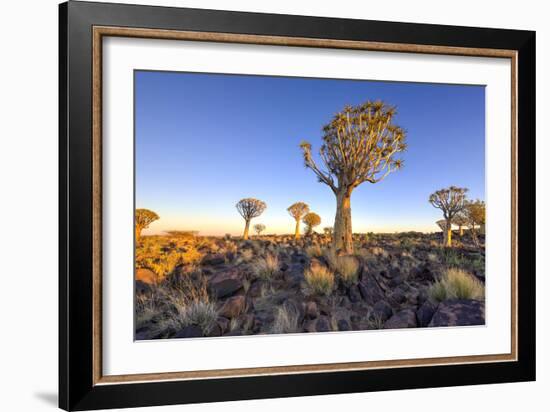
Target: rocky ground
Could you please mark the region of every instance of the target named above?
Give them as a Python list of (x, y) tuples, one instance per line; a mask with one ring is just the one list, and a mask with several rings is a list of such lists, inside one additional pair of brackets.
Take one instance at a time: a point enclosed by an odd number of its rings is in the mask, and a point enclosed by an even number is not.
[[(441, 234), (401, 233), (354, 235), (355, 255), (341, 259), (330, 249), (330, 238), (321, 234), (295, 241), (291, 236), (264, 236), (245, 241), (229, 237), (224, 238), (185, 236), (149, 236), (142, 239), (136, 252), (136, 340), (147, 339), (313, 332), (475, 325), (485, 324), (484, 303), (485, 261), (484, 248), (475, 247), (466, 234), (458, 239), (452, 248), (441, 248)], [(305, 273), (319, 273), (333, 280), (319, 291)], [(460, 283), (453, 284), (444, 280), (452, 270), (459, 270)]]

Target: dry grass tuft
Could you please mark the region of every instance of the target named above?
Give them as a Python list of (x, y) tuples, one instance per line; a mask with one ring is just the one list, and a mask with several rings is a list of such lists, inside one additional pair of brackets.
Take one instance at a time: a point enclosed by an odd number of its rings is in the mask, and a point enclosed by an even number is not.
[(275, 274), (279, 271), (279, 260), (277, 256), (273, 254), (268, 254), (264, 257), (258, 259), (254, 267), (254, 272), (256, 276), (260, 279), (268, 281), (272, 279)]
[(323, 295), (327, 296), (331, 294), (334, 289), (335, 278), (333, 273), (330, 269), (323, 266), (314, 266), (314, 267), (307, 269), (304, 274), (307, 286), (305, 290), (306, 294), (312, 294)]
[(218, 315), (215, 304), (211, 302), (207, 290), (207, 285), (206, 281), (202, 276), (198, 280), (187, 277), (180, 280), (170, 291), (167, 296), (169, 301), (175, 310), (175, 315), (169, 318), (165, 322), (165, 327), (171, 326), (175, 329), (179, 329), (191, 325), (196, 325), (200, 327), (204, 334), (208, 334), (214, 326)]
[(336, 272), (339, 274), (342, 281), (348, 287), (358, 282), (359, 268), (359, 262), (355, 257), (351, 256), (342, 256), (337, 258), (336, 263)]
[(270, 333), (278, 334), (287, 333), (296, 333), (301, 331), (300, 327), (299, 322), (300, 315), (297, 309), (293, 305), (285, 304), (280, 306), (275, 309), (275, 318), (273, 323), (271, 327)]
[(482, 300), (484, 299), (485, 291), (483, 284), (472, 275), (460, 269), (454, 268), (446, 270), (442, 279), (436, 282), (429, 288), (428, 292), (431, 297), (438, 301), (442, 301), (446, 299), (471, 299)]

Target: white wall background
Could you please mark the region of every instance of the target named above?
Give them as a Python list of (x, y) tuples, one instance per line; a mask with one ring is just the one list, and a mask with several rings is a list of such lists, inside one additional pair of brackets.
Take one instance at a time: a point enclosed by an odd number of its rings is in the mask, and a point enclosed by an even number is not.
[[(53, 410), (57, 403), (57, 80), (57, 0), (28, 0), (23, 2), (4, 2), (0, 16), (0, 37), (2, 56), (0, 67), (0, 177), (1, 187), (0, 214), (3, 218), (0, 235), (0, 398), (0, 409), (8, 411), (36, 411)], [(548, 184), (544, 178), (550, 174), (549, 163), (541, 157), (550, 150), (548, 122), (543, 122), (549, 111), (550, 31), (545, 3), (539, 0), (495, 1), (464, 0), (452, 3), (435, 0), (394, 0), (390, 2), (283, 0), (261, 2), (252, 0), (224, 0), (161, 1), (147, 0), (148, 4), (235, 10), (459, 25), (529, 29), (537, 31), (537, 153), (538, 190), (537, 271), (538, 382), (529, 383), (298, 398), (168, 407), (142, 410), (219, 411), (341, 410), (404, 410), (411, 411), (518, 410), (547, 410), (548, 402), (545, 391), (550, 386), (549, 325), (550, 305), (545, 293), (550, 285), (543, 258), (549, 245), (542, 235), (549, 230), (548, 220), (543, 220), (542, 212), (548, 208)]]

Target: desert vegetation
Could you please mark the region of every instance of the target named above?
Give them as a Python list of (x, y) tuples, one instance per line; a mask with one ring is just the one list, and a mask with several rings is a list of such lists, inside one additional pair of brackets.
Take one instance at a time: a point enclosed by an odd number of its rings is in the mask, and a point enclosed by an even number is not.
[(440, 209), (443, 219), (436, 221), (442, 232), (356, 233), (352, 231), (351, 196), (354, 189), (366, 182), (376, 184), (405, 165), (399, 156), (406, 152), (405, 131), (394, 122), (396, 108), (381, 102), (367, 102), (357, 106), (347, 106), (322, 128), (322, 144), (318, 152), (323, 166), (314, 159), (311, 144), (304, 141), (300, 145), (306, 168), (314, 172), (319, 182), (332, 190), (336, 200), (336, 213), (333, 222), (322, 222), (315, 208), (298, 199), (288, 207), (288, 234), (275, 236), (263, 222), (253, 224), (254, 236), (249, 234), (251, 221), (261, 216), (268, 206), (264, 201), (250, 197), (239, 200), (235, 206), (245, 225), (241, 236), (202, 236), (199, 231), (172, 230), (158, 235), (142, 235), (142, 230), (163, 217), (148, 209), (137, 209), (135, 223), (136, 255), (136, 339), (184, 338), (283, 333), (319, 332), (450, 326), (467, 326), (484, 324), (485, 244), (485, 202), (467, 199), (468, 190), (454, 185), (433, 192), (424, 204)]

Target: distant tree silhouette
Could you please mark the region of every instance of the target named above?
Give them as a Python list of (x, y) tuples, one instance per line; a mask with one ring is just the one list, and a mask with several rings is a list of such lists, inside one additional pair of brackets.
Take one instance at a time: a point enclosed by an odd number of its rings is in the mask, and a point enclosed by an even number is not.
[(439, 209), (443, 212), (443, 216), (445, 221), (444, 240), (444, 245), (448, 247), (452, 246), (452, 229), (451, 231), (452, 222), (456, 215), (461, 212), (464, 208), (466, 200), (466, 193), (469, 189), (450, 186), (449, 188), (441, 189), (430, 195), (429, 201), (434, 207)]
[(146, 209), (136, 209), (135, 214), (135, 239), (137, 244), (140, 240), (142, 230), (148, 228), (151, 223), (159, 219), (159, 216), (154, 212), (150, 210)]
[(333, 228), (332, 226), (328, 226), (323, 228), (323, 231), (326, 237), (330, 238), (333, 234)]
[(260, 200), (252, 198), (246, 198), (241, 200), (235, 205), (238, 211), (245, 221), (245, 227), (243, 235), (243, 239), (249, 239), (249, 233), (250, 221), (254, 218), (260, 216), (266, 208), (266, 203)]
[(403, 160), (395, 158), (397, 154), (406, 150), (405, 131), (393, 123), (396, 109), (380, 101), (374, 102), (368, 101), (363, 104), (355, 106), (347, 106), (332, 119), (323, 129), (322, 143), (319, 153), (326, 170), (322, 170), (313, 159), (310, 142), (304, 141), (300, 144), (302, 150), (305, 166), (313, 171), (320, 182), (326, 184), (335, 194), (337, 201), (337, 207), (334, 225), (333, 247), (337, 250), (341, 250), (349, 254), (353, 252), (351, 209), (351, 195), (353, 190), (364, 182), (376, 183), (382, 180), (390, 173), (403, 167)]
[(287, 210), (292, 217), (294, 218), (296, 223), (295, 228), (295, 239), (300, 239), (300, 222), (305, 215), (309, 212), (309, 207), (306, 203), (302, 202), (296, 202), (287, 208)]
[(259, 236), (266, 228), (267, 227), (263, 224), (255, 224), (254, 227), (254, 229), (257, 235)]
[(314, 227), (320, 225), (321, 221), (321, 220), (320, 216), (315, 213), (311, 212), (309, 212), (304, 216), (303, 221), (306, 226), (306, 233), (307, 235), (311, 235), (314, 231)]

